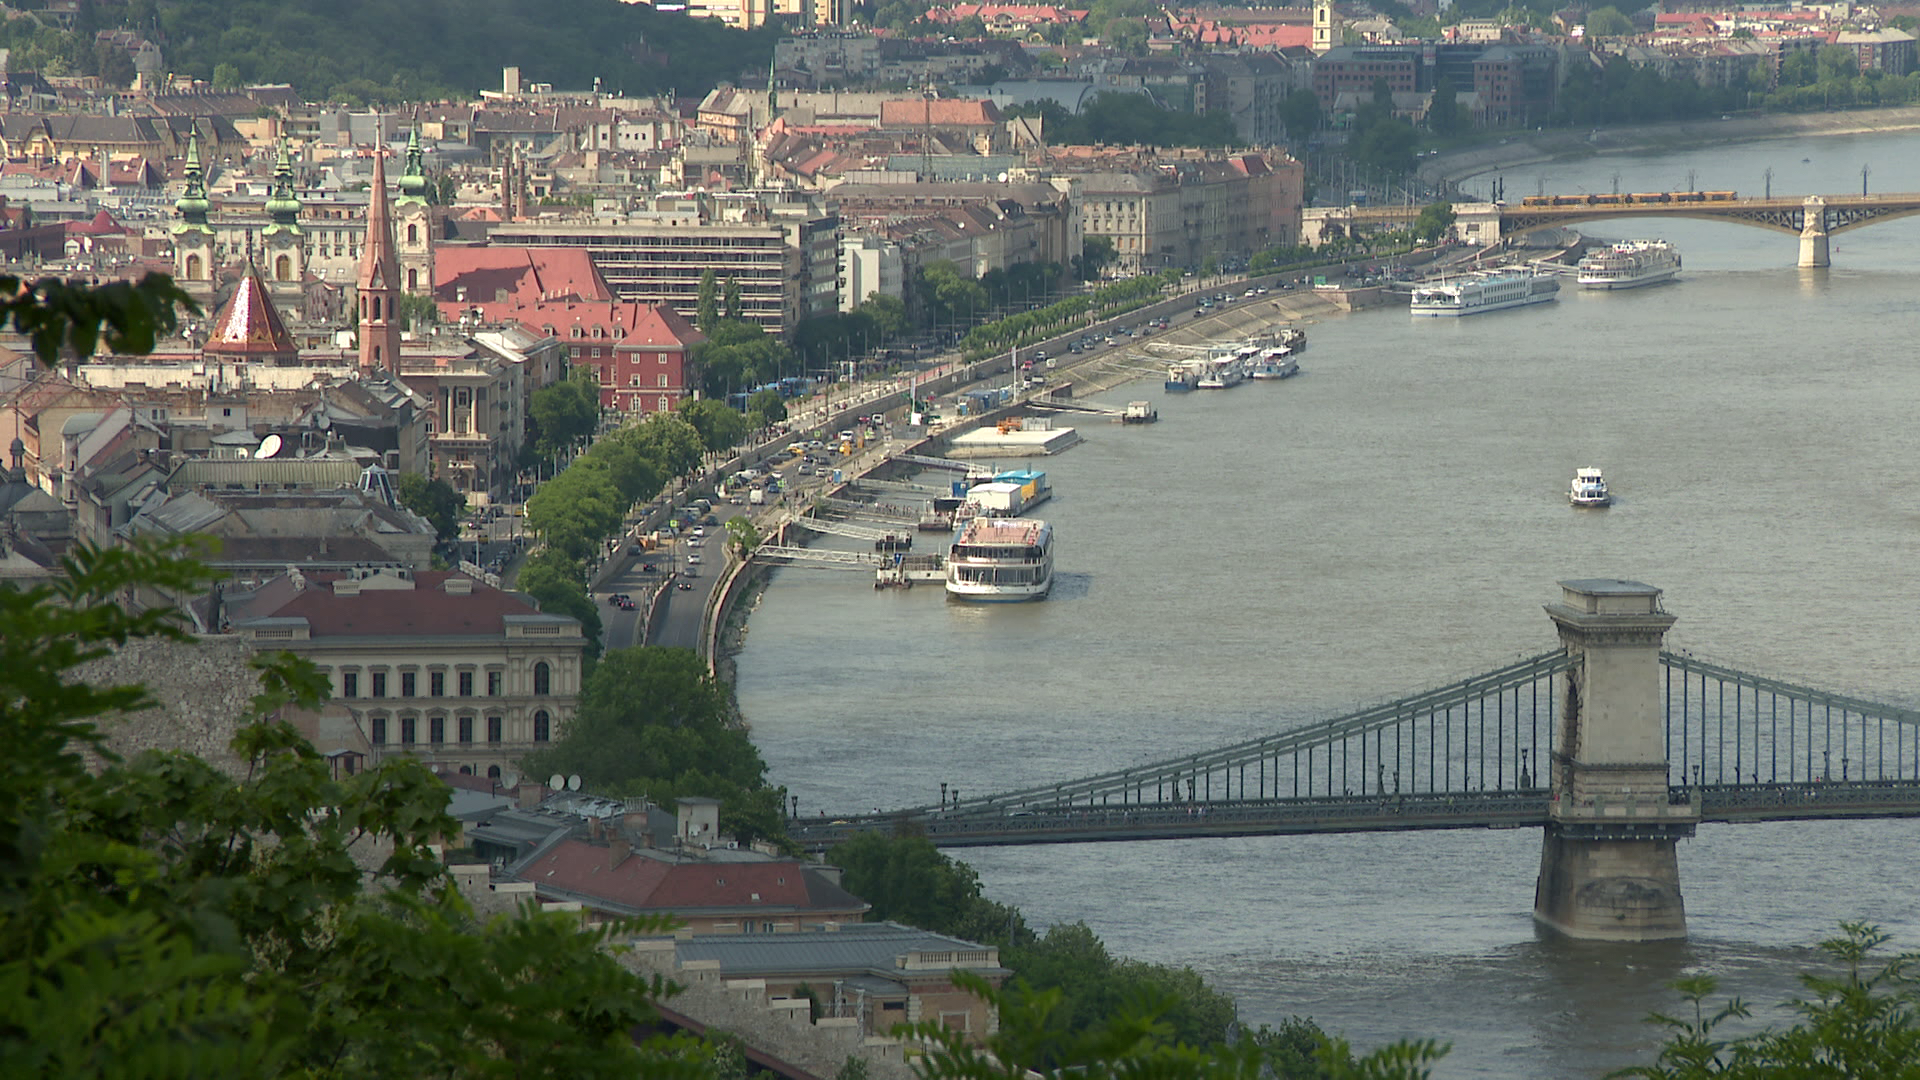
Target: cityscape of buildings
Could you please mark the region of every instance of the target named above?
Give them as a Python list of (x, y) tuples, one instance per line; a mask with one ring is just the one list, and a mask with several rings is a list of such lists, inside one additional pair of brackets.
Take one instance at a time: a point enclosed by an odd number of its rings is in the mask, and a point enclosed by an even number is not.
[[(138, 72), (129, 92), (0, 68), (0, 255), (15, 272), (106, 282), (168, 272), (204, 310), (151, 352), (41, 365), (18, 339), (0, 359), (0, 580), (46, 580), (72, 545), (212, 535), (215, 588), (195, 595), (136, 594), (130, 604), (178, 606), (198, 632), (311, 659), (328, 679), (333, 699), (300, 726), (338, 769), (407, 754), (446, 776), (487, 881), (604, 919), (651, 913), (679, 917), (694, 938), (793, 935), (795, 955), (772, 960), (705, 940), (678, 955), (786, 995), (810, 977), (837, 987), (830, 1009), (870, 1034), (922, 1017), (984, 1034), (992, 1021), (949, 981), (954, 966), (1006, 978), (994, 950), (901, 927), (843, 930), (828, 944), (800, 932), (859, 923), (868, 909), (826, 870), (722, 837), (712, 800), (681, 799), (677, 810), (553, 790), (515, 773), (521, 757), (563, 736), (579, 705), (587, 641), (578, 619), (546, 612), (478, 565), (435, 570), (436, 528), (394, 496), (400, 476), (435, 476), (475, 510), (524, 498), (532, 397), (575, 372), (589, 372), (608, 421), (674, 412), (700, 396), (701, 289), (716, 277), (739, 299), (730, 315), (790, 342), (807, 322), (854, 310), (876, 294), (922, 305), (913, 283), (938, 264), (975, 279), (1025, 266), (1075, 267), (1091, 237), (1111, 241), (1113, 275), (1191, 268), (1303, 243), (1308, 177), (1282, 102), (1304, 92), (1336, 123), (1387, 90), (1395, 113), (1417, 122), (1447, 101), (1481, 127), (1531, 126), (1554, 111), (1573, 71), (1614, 60), (1710, 86), (1769, 85), (1796, 54), (1842, 47), (1861, 70), (1902, 77), (1916, 70), (1915, 38), (1867, 7), (1812, 4), (1774, 11), (1630, 13), (1631, 34), (1589, 35), (1583, 9), (1560, 13), (1550, 29), (1470, 20), (1418, 41), (1378, 14), (1321, 0), (1309, 8), (1170, 8), (1144, 18), (1138, 49), (1110, 48), (1082, 8), (961, 2), (925, 12), (939, 36), (856, 29), (839, 0), (718, 0), (687, 11), (750, 29), (779, 16), (809, 26), (778, 41), (769, 72), (695, 96), (630, 97), (530, 83), (514, 68), (475, 100), (356, 110), (304, 101), (282, 86), (216, 92), (166, 81), (161, 48), (126, 31), (102, 31)], [(1108, 93), (1229, 123), (1239, 147), (1077, 144), (1048, 136), (1047, 115), (1074, 117)]]

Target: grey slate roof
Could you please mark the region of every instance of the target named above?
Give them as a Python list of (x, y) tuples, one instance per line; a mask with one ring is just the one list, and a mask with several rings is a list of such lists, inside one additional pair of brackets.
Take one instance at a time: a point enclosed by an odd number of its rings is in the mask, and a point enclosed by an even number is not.
[(887, 922), (862, 924), (837, 930), (779, 934), (701, 936), (676, 942), (676, 954), (678, 961), (719, 961), (721, 973), (728, 976), (798, 974), (834, 971), (859, 972), (903, 976), (908, 973), (897, 965), (897, 960), (909, 952), (980, 951), (988, 947), (936, 933)]

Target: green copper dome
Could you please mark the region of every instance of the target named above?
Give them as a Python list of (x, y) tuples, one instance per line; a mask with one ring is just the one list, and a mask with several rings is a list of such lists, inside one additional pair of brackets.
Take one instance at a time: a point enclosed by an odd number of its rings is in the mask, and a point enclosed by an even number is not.
[(176, 211), (187, 224), (205, 226), (211, 206), (206, 193), (196, 134), (190, 138), (185, 168), (186, 188), (175, 204)]

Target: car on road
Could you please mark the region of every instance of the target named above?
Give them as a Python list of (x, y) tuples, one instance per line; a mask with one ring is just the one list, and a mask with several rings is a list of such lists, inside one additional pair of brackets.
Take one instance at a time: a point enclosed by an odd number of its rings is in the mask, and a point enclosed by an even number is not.
[(652, 563), (644, 563), (639, 568), (640, 572), (647, 573), (654, 573), (657, 569), (656, 565)]
[(692, 535), (697, 540), (703, 540), (706, 536), (706, 530), (704, 526), (696, 526), (693, 530)]
[(636, 603), (630, 599), (622, 599), (618, 601), (619, 610), (628, 611), (636, 610)]

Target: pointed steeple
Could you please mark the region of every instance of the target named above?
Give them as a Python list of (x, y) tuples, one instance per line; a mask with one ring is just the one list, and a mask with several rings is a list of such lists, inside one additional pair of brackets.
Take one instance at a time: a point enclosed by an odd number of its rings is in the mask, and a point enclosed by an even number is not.
[(199, 152), (197, 133), (190, 138), (185, 167), (186, 188), (175, 204), (175, 209), (182, 219), (181, 225), (206, 227), (210, 206), (205, 187)]
[(282, 231), (299, 232), (298, 219), (302, 206), (294, 190), (294, 177), (285, 142), (283, 138), (278, 146), (274, 174), (274, 187), (265, 207), (274, 222), (265, 231), (270, 234)]
[(770, 58), (767, 84), (768, 90), (768, 112), (767, 121), (769, 125), (778, 117), (776, 63), (774, 59)]
[(233, 294), (215, 316), (203, 350), (206, 355), (244, 362), (291, 364), (298, 360), (298, 351), (260, 276), (250, 251), (245, 271)]
[(386, 180), (383, 150), (375, 153), (361, 264), (357, 281), (357, 296), (359, 308), (359, 365), (364, 370), (384, 368), (397, 374), (400, 368), (400, 325), (396, 308), (400, 280)]
[(418, 203), (423, 204), (427, 202), (427, 179), (425, 173), (416, 117), (415, 125), (409, 135), (404, 168), (398, 184), (401, 193), (395, 201), (396, 206)]

